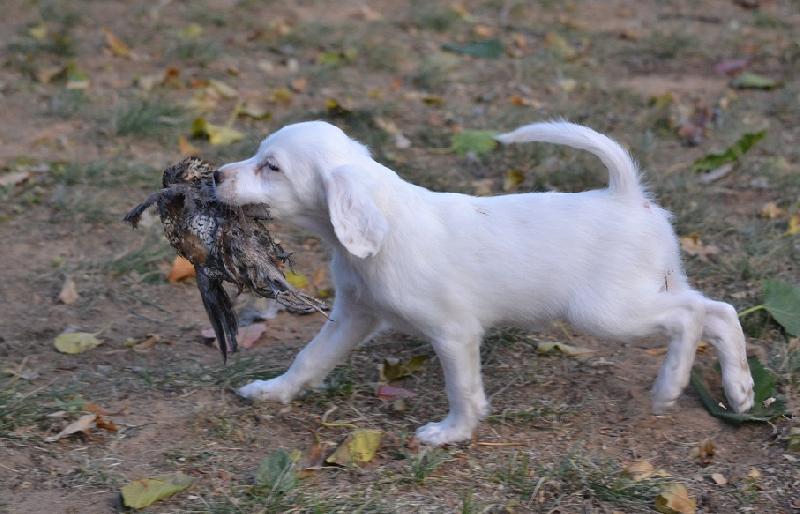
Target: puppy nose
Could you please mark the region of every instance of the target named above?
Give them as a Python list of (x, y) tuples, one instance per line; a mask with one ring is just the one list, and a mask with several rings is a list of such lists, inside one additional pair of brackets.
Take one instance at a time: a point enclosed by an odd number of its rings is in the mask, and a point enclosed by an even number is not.
[(213, 172), (213, 177), (216, 184), (220, 184), (223, 180), (224, 177), (222, 173), (218, 170), (217, 170)]

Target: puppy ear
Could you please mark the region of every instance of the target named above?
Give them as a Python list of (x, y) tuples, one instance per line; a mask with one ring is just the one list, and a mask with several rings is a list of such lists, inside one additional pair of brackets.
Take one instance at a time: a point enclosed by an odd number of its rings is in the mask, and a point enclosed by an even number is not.
[(354, 166), (346, 165), (333, 170), (327, 180), (326, 187), (327, 200), (330, 219), (337, 238), (347, 251), (360, 258), (364, 258), (377, 254), (388, 231), (388, 222), (373, 200), (365, 184), (358, 179), (364, 177), (364, 171)]

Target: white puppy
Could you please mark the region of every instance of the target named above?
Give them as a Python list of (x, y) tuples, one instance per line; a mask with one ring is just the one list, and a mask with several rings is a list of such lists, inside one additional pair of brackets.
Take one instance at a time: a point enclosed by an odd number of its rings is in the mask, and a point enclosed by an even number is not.
[(716, 347), (721, 363), (726, 395), (734, 411), (743, 412), (753, 405), (753, 382), (747, 365), (745, 339), (735, 311), (730, 305), (708, 299), (689, 286), (668, 212), (658, 206), (640, 184), (635, 163), (618, 143), (588, 128), (565, 122), (536, 123), (498, 137), (502, 143), (541, 141), (567, 145), (594, 153), (607, 166), (610, 177), (609, 188), (579, 193), (538, 193), (483, 197), (433, 192), (409, 183), (371, 157), (367, 149), (331, 124), (316, 121), (288, 125), (264, 140), (253, 158), (223, 166), (218, 173), (220, 199), (230, 204), (267, 203), (276, 218), (307, 229), (325, 240), (333, 249), (332, 272), (336, 293), (334, 311), (317, 336), (300, 352), (286, 373), (268, 381), (257, 380), (240, 389), (240, 394), (252, 399), (288, 402), (303, 389), (319, 383), (359, 343), (383, 326), (429, 338), (444, 370), (450, 412), (442, 422), (424, 424), (416, 433), (421, 442), (437, 445), (468, 439), (489, 408), (481, 379), (479, 347), (486, 330), (499, 324), (533, 328), (548, 320), (563, 319), (582, 332), (611, 340), (663, 335), (669, 338), (669, 349), (652, 390), (653, 407), (657, 413), (674, 404), (688, 382), (697, 344), (702, 336)]

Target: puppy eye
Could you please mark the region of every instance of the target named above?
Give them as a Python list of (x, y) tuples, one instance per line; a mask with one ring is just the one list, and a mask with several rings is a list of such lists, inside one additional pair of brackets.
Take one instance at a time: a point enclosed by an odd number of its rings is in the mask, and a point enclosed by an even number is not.
[(273, 161), (269, 160), (264, 162), (259, 166), (258, 171), (260, 172), (266, 169), (267, 169), (274, 172), (278, 172), (281, 170), (280, 169), (277, 164)]

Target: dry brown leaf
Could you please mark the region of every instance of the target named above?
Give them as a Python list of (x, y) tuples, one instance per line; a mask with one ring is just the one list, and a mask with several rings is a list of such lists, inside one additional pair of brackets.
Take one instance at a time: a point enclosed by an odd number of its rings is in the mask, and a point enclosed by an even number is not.
[(131, 57), (131, 52), (130, 47), (115, 35), (107, 28), (103, 28), (102, 30), (105, 35), (107, 45), (113, 55), (127, 58)]
[(291, 89), (296, 92), (301, 93), (305, 91), (307, 87), (308, 83), (308, 78), (298, 78), (291, 81), (290, 85)]
[(70, 305), (75, 303), (79, 297), (77, 292), (75, 283), (73, 279), (67, 276), (64, 283), (58, 296), (60, 302), (66, 305)]
[(183, 257), (181, 256), (176, 256), (174, 260), (171, 268), (167, 276), (167, 280), (171, 283), (175, 283), (195, 276), (195, 269), (192, 263)]
[(251, 348), (261, 337), (266, 331), (267, 327), (266, 323), (253, 323), (253, 324), (238, 328), (237, 340), (240, 347), (247, 349)]
[(710, 465), (716, 452), (716, 447), (714, 441), (707, 439), (700, 443), (697, 447), (693, 448), (691, 454), (692, 458), (696, 459), (701, 466), (705, 467)]
[(771, 201), (764, 204), (761, 209), (760, 214), (763, 217), (769, 219), (776, 219), (784, 216), (786, 212), (785, 209), (778, 207), (777, 202)]
[(655, 504), (656, 510), (664, 514), (694, 514), (696, 511), (696, 499), (689, 497), (688, 492), (685, 486), (681, 484), (672, 484), (666, 488), (656, 497)]
[(715, 484), (718, 485), (723, 485), (727, 484), (727, 480), (723, 474), (719, 473), (714, 473), (710, 475), (710, 477)]
[(376, 394), (381, 400), (390, 401), (394, 401), (400, 399), (410, 398), (416, 396), (416, 393), (407, 389), (400, 387), (383, 384), (378, 386)]
[(54, 442), (62, 438), (79, 432), (88, 433), (89, 430), (95, 426), (95, 420), (99, 417), (95, 414), (89, 414), (82, 416), (76, 421), (68, 425), (60, 432), (54, 436), (45, 438), (45, 441), (50, 442)]
[(651, 477), (654, 473), (655, 469), (649, 460), (639, 460), (630, 463), (624, 468), (624, 472), (634, 481), (637, 482)]
[(119, 428), (112, 420), (105, 418), (101, 415), (97, 415), (95, 422), (97, 428), (111, 432), (118, 432)]
[(680, 238), (681, 249), (690, 256), (696, 256), (704, 261), (708, 261), (708, 256), (718, 254), (720, 250), (716, 245), (705, 245), (696, 233), (688, 236)]

